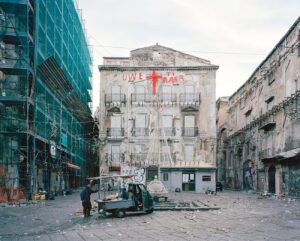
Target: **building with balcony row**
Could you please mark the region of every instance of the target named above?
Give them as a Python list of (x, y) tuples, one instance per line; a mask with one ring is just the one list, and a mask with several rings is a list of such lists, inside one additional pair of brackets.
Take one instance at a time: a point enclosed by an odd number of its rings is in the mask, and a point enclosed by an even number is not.
[(253, 189), (259, 191), (279, 194), (283, 193), (292, 196), (300, 196), (300, 70), (300, 17), (292, 26), (248, 79), (232, 96), (218, 99), (217, 104), (217, 149), (218, 179), (223, 182), (229, 187), (236, 189)]
[(89, 156), (93, 151), (89, 142), (93, 128), (93, 120), (90, 109), (91, 73), (91, 58), (86, 39), (81, 17), (73, 0), (48, 1), (44, 0), (0, 0), (0, 199), (11, 200), (22, 198), (25, 193), (28, 199), (31, 193), (36, 193), (39, 189), (56, 192), (79, 186), (86, 175), (86, 165), (89, 160)]
[(215, 190), (215, 148), (216, 144), (215, 109), (215, 76), (218, 66), (212, 65), (209, 61), (168, 48), (156, 44), (156, 45), (131, 51), (130, 57), (122, 57), (118, 58), (104, 57), (104, 63), (99, 68), (101, 74), (100, 89), (99, 126), (101, 146), (101, 167), (103, 172), (119, 172), (125, 167), (146, 167), (146, 180), (151, 181), (155, 175), (159, 175), (161, 180), (170, 191), (179, 188), (186, 191), (190, 190), (203, 192), (208, 189)]

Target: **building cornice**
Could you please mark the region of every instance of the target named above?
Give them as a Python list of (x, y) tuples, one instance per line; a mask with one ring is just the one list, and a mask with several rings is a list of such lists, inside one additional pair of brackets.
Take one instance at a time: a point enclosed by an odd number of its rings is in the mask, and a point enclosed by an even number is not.
[(148, 70), (152, 71), (153, 69), (157, 70), (161, 70), (180, 71), (199, 70), (218, 70), (219, 66), (215, 65), (203, 66), (127, 66), (107, 65), (99, 65), (98, 67), (100, 72), (105, 71), (137, 71)]
[[(286, 33), (279, 41), (267, 56), (259, 65), (253, 72), (243, 85), (238, 88), (229, 98), (230, 101), (234, 96), (238, 95), (239, 91), (241, 91), (251, 80), (258, 72), (263, 66), (273, 55), (280, 47), (283, 43), (294, 30), (300, 22), (300, 17), (298, 17), (296, 21), (294, 23), (289, 29)], [(288, 47), (284, 47), (287, 48), (288, 50)]]
[(287, 98), (281, 102), (273, 107), (272, 109), (258, 117), (242, 128), (238, 130), (226, 138), (225, 141), (228, 141), (242, 134), (246, 131), (258, 126), (265, 120), (269, 117), (276, 114), (281, 111), (283, 110), (294, 101), (295, 101), (296, 98), (300, 97), (300, 92), (298, 89), (296, 92), (289, 97), (285, 97)]

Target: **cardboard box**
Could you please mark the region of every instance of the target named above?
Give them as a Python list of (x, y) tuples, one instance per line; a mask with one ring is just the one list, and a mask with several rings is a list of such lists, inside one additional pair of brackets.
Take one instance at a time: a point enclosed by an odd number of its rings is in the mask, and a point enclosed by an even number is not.
[(40, 200), (45, 200), (46, 199), (46, 195), (45, 194), (41, 194), (40, 196)]
[(40, 200), (40, 195), (38, 194), (33, 194), (32, 193), (31, 198), (33, 201), (38, 200)]

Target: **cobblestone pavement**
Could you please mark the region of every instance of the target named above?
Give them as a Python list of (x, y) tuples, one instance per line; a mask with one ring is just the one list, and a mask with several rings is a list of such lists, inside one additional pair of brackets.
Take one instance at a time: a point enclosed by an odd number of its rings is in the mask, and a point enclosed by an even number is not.
[[(181, 201), (199, 201), (209, 206), (220, 207), (220, 210), (206, 211), (156, 211), (151, 214), (130, 214), (124, 218), (120, 219), (109, 216), (105, 218), (95, 213), (93, 217), (85, 219), (81, 216), (74, 216), (75, 211), (81, 209), (78, 193), (64, 197), (59, 197), (54, 201), (46, 201), (26, 207), (0, 207), (0, 240), (51, 240), (55, 241), (66, 240), (108, 240), (112, 241), (119, 240), (212, 240), (268, 240), (272, 241), (281, 240), (295, 240), (300, 241), (300, 204), (299, 200), (288, 199), (280, 200), (272, 197), (264, 198), (244, 192), (225, 191), (216, 195), (210, 195), (191, 193), (171, 193), (169, 198)], [(97, 199), (97, 193), (92, 198)]]

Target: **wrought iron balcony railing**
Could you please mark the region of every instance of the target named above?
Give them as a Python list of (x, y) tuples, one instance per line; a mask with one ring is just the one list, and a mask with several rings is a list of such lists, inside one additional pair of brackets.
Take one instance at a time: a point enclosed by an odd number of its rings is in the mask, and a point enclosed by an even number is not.
[(119, 93), (117, 94), (105, 94), (105, 104), (112, 104), (116, 103), (117, 104), (126, 103), (126, 95), (124, 94)]
[(119, 166), (124, 162), (125, 158), (125, 154), (123, 153), (106, 153), (106, 160), (108, 164), (108, 166)]
[(132, 128), (132, 136), (138, 137), (141, 136), (149, 136), (149, 128)]
[(133, 153), (131, 154), (130, 155), (130, 159), (133, 164), (137, 164), (140, 163), (145, 162), (147, 157), (147, 153)]
[(124, 137), (124, 128), (108, 128), (107, 131), (107, 135), (110, 139), (115, 138), (120, 138)]
[(198, 106), (200, 103), (200, 93), (181, 93), (179, 96), (179, 102), (180, 106)]
[(134, 104), (145, 105), (143, 104), (150, 103), (158, 102), (162, 103), (167, 104), (173, 105), (172, 104), (176, 103), (177, 100), (176, 95), (175, 93), (157, 93), (157, 95), (154, 95), (150, 93), (135, 93), (131, 94), (131, 103)]
[(186, 127), (182, 129), (182, 136), (187, 137), (194, 137), (198, 136), (198, 127)]
[(176, 131), (175, 128), (171, 127), (165, 127), (163, 128), (159, 128), (159, 132), (161, 137), (171, 137), (176, 135)]

